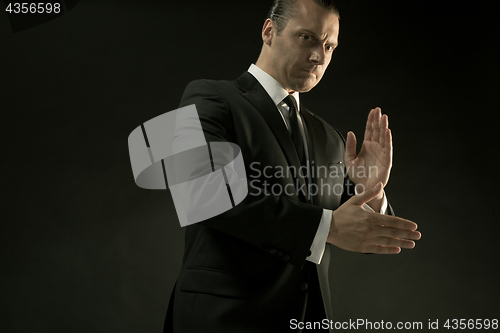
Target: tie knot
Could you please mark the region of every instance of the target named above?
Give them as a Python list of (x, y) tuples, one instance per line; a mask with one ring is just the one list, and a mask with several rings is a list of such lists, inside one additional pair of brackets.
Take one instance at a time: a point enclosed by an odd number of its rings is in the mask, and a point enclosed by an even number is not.
[(295, 110), (297, 110), (297, 106), (296, 101), (294, 96), (290, 95), (288, 95), (283, 101), (289, 106), (290, 110), (293, 108), (295, 108)]

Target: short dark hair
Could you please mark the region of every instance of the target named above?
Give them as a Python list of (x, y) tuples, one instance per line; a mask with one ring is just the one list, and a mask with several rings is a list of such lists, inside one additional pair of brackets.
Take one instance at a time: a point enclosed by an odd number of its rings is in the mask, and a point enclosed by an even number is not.
[[(267, 18), (272, 20), (276, 24), (277, 28), (277, 34), (279, 35), (285, 27), (289, 19), (293, 17), (295, 9), (295, 4), (298, 0), (274, 0), (271, 8), (268, 14)], [(313, 0), (318, 4), (324, 8), (333, 12), (340, 18), (339, 12), (333, 0)]]

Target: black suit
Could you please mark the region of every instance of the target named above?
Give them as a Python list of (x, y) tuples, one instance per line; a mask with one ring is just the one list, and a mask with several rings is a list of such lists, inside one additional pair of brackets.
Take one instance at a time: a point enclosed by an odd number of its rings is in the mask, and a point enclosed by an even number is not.
[[(307, 305), (307, 315), (315, 314), (317, 320), (332, 318), (332, 313), (328, 283), (329, 247), (328, 243), (321, 264), (316, 265), (306, 260), (324, 208), (335, 210), (345, 199), (338, 192), (326, 191), (315, 196), (313, 206), (301, 195), (268, 195), (249, 186), (249, 194), (244, 201), (230, 211), (208, 220), (186, 227), (186, 236), (184, 262), (170, 304), (166, 322), (165, 332), (175, 328), (174, 332), (250, 332), (288, 332), (291, 319), (303, 320)], [(246, 72), (235, 81), (215, 81), (201, 80), (190, 83), (185, 90), (180, 107), (195, 103), (207, 142), (224, 141), (236, 143), (241, 149), (246, 168), (248, 180), (263, 180), (260, 172), (266, 165), (276, 169), (291, 166), (299, 167), (299, 161), (289, 133), (275, 105), (264, 89), (250, 73)], [(343, 169), (344, 141), (339, 132), (305, 108), (300, 110), (307, 127), (309, 152), (315, 166)], [(344, 186), (345, 177), (328, 177), (326, 172), (312, 178), (314, 183)], [(290, 175), (266, 180), (271, 184), (278, 184), (282, 187), (297, 180)]]

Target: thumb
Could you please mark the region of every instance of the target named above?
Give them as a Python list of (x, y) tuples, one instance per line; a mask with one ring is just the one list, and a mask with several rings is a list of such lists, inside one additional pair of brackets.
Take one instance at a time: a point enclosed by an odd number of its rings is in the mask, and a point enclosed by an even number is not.
[(349, 199), (350, 202), (355, 205), (361, 206), (368, 202), (374, 198), (383, 190), (381, 181), (373, 187), (367, 190), (360, 194), (354, 196)]
[(344, 162), (347, 163), (353, 161), (356, 157), (356, 138), (355, 134), (351, 131), (349, 131), (347, 135), (346, 144), (346, 146), (344, 158)]

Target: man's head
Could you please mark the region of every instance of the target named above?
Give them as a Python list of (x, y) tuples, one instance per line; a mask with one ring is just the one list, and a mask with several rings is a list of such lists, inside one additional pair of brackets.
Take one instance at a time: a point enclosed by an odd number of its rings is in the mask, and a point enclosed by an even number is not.
[(338, 43), (339, 23), (339, 14), (332, 1), (322, 0), (275, 0), (272, 8), (262, 30), (263, 46), (257, 65), (277, 80), (290, 93), (295, 91), (306, 92), (312, 89), (321, 79), (331, 59), (334, 50)]

